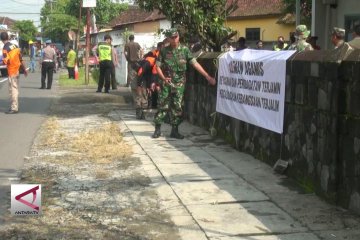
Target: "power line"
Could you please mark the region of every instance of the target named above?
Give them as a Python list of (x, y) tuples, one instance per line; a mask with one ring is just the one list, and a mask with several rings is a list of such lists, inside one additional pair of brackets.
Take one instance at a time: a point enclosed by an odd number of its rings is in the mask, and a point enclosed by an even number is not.
[(0, 12), (0, 14), (21, 14), (25, 15), (30, 14), (34, 14), (38, 15), (41, 13), (33, 13), (25, 12), (21, 13), (17, 12)]
[(15, 0), (10, 0), (10, 1), (20, 4), (30, 6), (40, 6), (44, 4), (37, 4), (35, 3), (31, 4), (22, 2)]

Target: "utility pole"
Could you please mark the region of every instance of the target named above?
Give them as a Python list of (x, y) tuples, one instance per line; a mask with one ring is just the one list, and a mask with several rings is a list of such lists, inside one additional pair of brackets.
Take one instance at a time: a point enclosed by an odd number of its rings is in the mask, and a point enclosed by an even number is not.
[(300, 0), (296, 0), (296, 26), (300, 25), (301, 18), (300, 15), (300, 5), (301, 7), (300, 2)]
[(89, 83), (89, 61), (90, 43), (90, 8), (87, 8), (86, 21), (86, 51), (85, 62), (86, 60), (85, 69), (85, 84), (88, 85)]
[(86, 60), (85, 67), (85, 84), (88, 85), (89, 83), (89, 61), (90, 43), (90, 8), (92, 7), (96, 7), (96, 0), (83, 0), (82, 3), (82, 7), (87, 8), (86, 21), (86, 51), (85, 62)]
[(81, 0), (79, 7), (79, 12), (78, 27), (77, 35), (76, 40), (76, 55), (77, 63), (79, 66), (79, 60), (78, 55), (79, 49), (80, 31), (80, 27), (82, 15), (82, 2)]

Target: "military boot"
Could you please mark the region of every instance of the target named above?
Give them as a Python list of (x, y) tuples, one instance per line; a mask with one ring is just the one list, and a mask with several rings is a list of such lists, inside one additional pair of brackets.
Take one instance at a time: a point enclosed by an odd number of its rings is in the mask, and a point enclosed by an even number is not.
[(139, 108), (137, 108), (136, 111), (136, 119), (140, 119), (139, 120), (143, 118), (141, 118), (142, 116), (142, 110)]
[(145, 113), (143, 109), (141, 109), (140, 119), (145, 120)]
[(184, 136), (179, 133), (178, 130), (178, 126), (172, 126), (172, 128), (170, 136), (172, 138), (180, 139), (184, 139)]
[(161, 135), (161, 124), (156, 124), (155, 127), (155, 131), (153, 135), (152, 134), (152, 138), (159, 138)]

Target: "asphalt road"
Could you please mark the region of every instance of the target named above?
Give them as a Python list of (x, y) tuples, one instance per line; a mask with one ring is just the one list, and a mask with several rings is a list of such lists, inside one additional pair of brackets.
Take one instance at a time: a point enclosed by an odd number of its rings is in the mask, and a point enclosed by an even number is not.
[[(40, 73), (39, 71), (35, 73), (29, 73), (28, 77), (21, 75), (20, 79), (19, 98), (19, 113), (10, 115), (3, 113), (9, 109), (9, 103), (8, 82), (2, 77), (0, 77), (0, 203), (4, 201), (5, 193), (10, 187), (10, 183), (9, 178), (16, 178), (19, 170), (23, 167), (24, 158), (28, 154), (37, 131), (44, 120), (52, 100), (54, 99), (56, 90), (55, 80), (53, 84), (53, 89), (49, 90), (45, 89), (39, 89), (40, 85)], [(54, 74), (54, 79), (58, 79), (58, 76)], [(2, 210), (0, 204), (0, 215)]]

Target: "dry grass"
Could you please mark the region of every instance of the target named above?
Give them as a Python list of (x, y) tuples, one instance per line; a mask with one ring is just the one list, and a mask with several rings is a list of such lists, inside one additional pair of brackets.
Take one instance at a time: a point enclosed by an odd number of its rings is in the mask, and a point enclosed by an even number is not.
[(106, 164), (114, 161), (119, 159), (123, 159), (130, 156), (131, 151), (128, 145), (127, 146), (124, 142), (119, 128), (116, 124), (112, 123), (106, 125), (101, 128), (88, 131), (80, 134), (73, 139), (72, 150), (79, 152), (87, 156), (87, 159), (93, 162)]
[(41, 136), (41, 145), (45, 147), (54, 148), (58, 147), (60, 144), (66, 140), (66, 138), (65, 134), (61, 131), (59, 122), (58, 121), (56, 117), (50, 117), (44, 124), (42, 130), (43, 128), (43, 133)]

